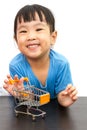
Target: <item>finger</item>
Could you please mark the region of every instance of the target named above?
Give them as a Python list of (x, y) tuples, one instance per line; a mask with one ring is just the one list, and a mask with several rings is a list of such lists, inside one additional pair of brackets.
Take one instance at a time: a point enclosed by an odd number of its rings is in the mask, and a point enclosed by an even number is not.
[(19, 80), (18, 75), (15, 75), (14, 78), (14, 80)]
[(72, 98), (76, 97), (78, 92), (77, 91), (76, 89), (75, 91), (73, 91), (70, 95), (71, 99)]
[(4, 90), (5, 89), (9, 86), (5, 84), (3, 86)]
[(61, 93), (62, 96), (64, 96), (68, 94), (69, 93), (65, 90), (64, 89)]
[(4, 82), (6, 85), (10, 85), (10, 78), (9, 80), (5, 79)]
[(3, 87), (6, 91), (13, 95), (13, 91), (11, 86), (9, 86), (6, 84), (4, 84)]
[(73, 94), (76, 90), (77, 91), (75, 87), (73, 87), (69, 89), (68, 92), (69, 94)]
[(75, 101), (79, 98), (78, 97), (76, 94), (73, 98), (73, 101)]
[(11, 79), (12, 78), (9, 73), (7, 76), (8, 79)]
[(7, 85), (8, 81), (7, 78), (6, 80), (5, 78), (4, 83), (6, 83)]
[(76, 87), (74, 86), (71, 85), (73, 84), (69, 84), (66, 89), (67, 92), (70, 93), (71, 93), (76, 90)]
[(67, 91), (74, 86), (72, 84), (68, 84), (66, 88)]
[(9, 75), (7, 75), (8, 82), (8, 86), (9, 84), (13, 84), (13, 80), (11, 76)]

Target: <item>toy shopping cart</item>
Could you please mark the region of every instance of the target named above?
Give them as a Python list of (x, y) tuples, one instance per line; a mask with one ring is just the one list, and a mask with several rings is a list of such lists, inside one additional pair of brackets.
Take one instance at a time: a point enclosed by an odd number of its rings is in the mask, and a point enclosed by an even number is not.
[[(41, 118), (44, 118), (46, 114), (46, 112), (41, 110), (40, 108), (39, 110), (39, 106), (41, 106), (48, 103), (50, 100), (50, 94), (48, 92), (35, 87), (36, 86), (31, 86), (29, 83), (28, 81), (27, 84), (25, 88), (25, 90), (17, 90), (16, 88), (14, 89), (13, 90), (15, 97), (14, 95), (16, 103), (15, 112), (17, 117), (19, 113), (30, 115), (31, 115), (33, 120), (37, 119), (35, 118), (41, 116), (43, 117)], [(26, 110), (23, 110), (22, 107), (26, 107)]]

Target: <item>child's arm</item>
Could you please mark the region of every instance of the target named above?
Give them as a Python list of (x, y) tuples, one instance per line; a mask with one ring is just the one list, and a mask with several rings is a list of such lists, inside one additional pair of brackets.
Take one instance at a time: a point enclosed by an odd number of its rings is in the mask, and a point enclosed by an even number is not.
[(77, 99), (78, 98), (77, 95), (77, 91), (75, 87), (70, 84), (66, 87), (66, 89), (60, 92), (57, 96), (59, 104), (65, 107), (67, 107), (74, 103)]

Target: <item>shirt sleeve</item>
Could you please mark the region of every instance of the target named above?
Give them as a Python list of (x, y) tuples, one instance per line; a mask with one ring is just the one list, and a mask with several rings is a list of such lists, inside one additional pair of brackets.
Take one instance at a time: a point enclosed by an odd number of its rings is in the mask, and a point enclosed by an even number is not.
[(55, 89), (55, 93), (57, 94), (61, 91), (65, 89), (68, 84), (73, 84), (72, 79), (70, 68), (70, 66), (68, 62), (64, 62), (66, 63), (61, 64), (58, 70), (56, 79), (56, 83), (55, 86), (56, 84)]
[(10, 74), (12, 77), (13, 79), (16, 74), (18, 77), (19, 78), (23, 77), (23, 73), (22, 75), (23, 72), (21, 67), (11, 65), (10, 63), (9, 66), (9, 70)]

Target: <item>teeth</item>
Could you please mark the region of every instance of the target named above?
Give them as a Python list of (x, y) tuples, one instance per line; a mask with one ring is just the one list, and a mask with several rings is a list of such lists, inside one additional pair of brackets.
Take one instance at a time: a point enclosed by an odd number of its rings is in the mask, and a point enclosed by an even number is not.
[(38, 46), (39, 45), (29, 45), (28, 48), (34, 48)]

